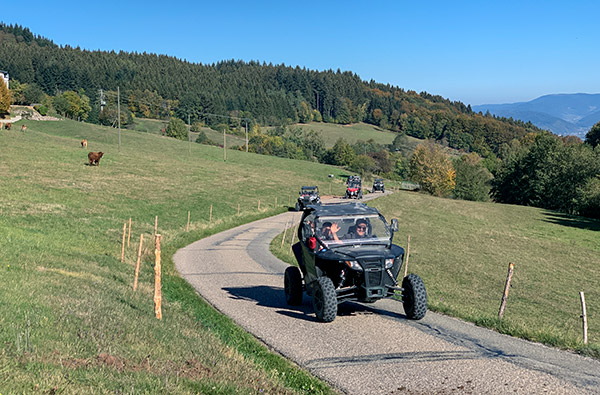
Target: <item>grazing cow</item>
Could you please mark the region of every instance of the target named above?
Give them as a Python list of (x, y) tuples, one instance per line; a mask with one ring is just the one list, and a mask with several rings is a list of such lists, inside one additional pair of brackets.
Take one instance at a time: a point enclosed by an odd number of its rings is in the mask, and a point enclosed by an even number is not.
[(99, 161), (102, 157), (103, 156), (103, 152), (89, 152), (88, 157), (90, 166), (96, 165), (97, 166), (99, 165)]
[(87, 146), (88, 144), (86, 139), (83, 139), (81, 142), (81, 147), (83, 148), (87, 148)]
[(10, 130), (12, 126), (12, 123), (9, 122), (4, 125), (4, 126), (6, 130)]
[(24, 132), (26, 131), (27, 127), (27, 126), (28, 125), (25, 124), (21, 125), (21, 131)]

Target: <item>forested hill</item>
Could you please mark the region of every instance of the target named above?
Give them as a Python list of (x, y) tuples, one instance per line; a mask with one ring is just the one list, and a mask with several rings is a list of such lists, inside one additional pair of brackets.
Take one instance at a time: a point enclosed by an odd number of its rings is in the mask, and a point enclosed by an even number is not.
[(304, 68), (233, 60), (207, 65), (187, 62), (170, 56), (144, 53), (92, 51), (66, 46), (57, 46), (51, 40), (35, 35), (24, 27), (0, 24), (0, 70), (8, 71), (12, 80), (39, 87), (47, 94), (53, 96), (66, 91), (81, 92), (91, 99), (92, 108), (100, 100), (99, 89), (111, 93), (119, 89), (130, 110), (143, 116), (164, 117), (170, 112), (187, 121), (188, 114), (192, 122), (200, 119), (213, 124), (215, 119), (204, 119), (206, 114), (234, 114), (264, 125), (316, 121), (346, 124), (363, 121), (383, 128), (421, 138), (445, 140), (451, 147), (479, 152), (485, 156), (492, 152), (498, 153), (503, 144), (540, 130), (530, 123), (483, 115), (473, 112), (469, 106), (424, 92), (419, 93), (380, 83), (363, 81), (353, 72), (308, 70)]

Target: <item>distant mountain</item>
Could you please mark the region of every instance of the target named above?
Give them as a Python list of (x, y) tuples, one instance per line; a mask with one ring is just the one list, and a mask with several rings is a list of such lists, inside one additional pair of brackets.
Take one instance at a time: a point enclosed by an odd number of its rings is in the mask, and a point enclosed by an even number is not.
[(528, 102), (524, 102), (505, 104), (488, 104), (472, 106), (473, 111), (485, 113), (489, 111), (493, 115), (521, 120), (525, 122), (529, 121), (540, 128), (549, 130), (560, 135), (575, 135), (583, 139), (585, 135), (594, 124), (600, 121), (600, 94), (579, 94), (561, 94), (545, 95)]

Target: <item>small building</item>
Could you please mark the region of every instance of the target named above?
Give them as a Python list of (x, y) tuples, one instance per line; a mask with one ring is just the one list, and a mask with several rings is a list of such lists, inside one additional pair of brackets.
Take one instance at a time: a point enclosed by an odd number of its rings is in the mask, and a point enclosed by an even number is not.
[(8, 72), (0, 70), (0, 75), (2, 78), (7, 87), (8, 89), (9, 87), (9, 76)]

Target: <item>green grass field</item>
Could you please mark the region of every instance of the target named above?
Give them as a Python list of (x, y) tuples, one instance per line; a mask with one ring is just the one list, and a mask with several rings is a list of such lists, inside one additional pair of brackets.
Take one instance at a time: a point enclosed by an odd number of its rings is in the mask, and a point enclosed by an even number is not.
[[(215, 232), (286, 210), (289, 199), (293, 202), (301, 185), (329, 183), (328, 173), (339, 175), (332, 185), (337, 194), (344, 190), (341, 169), (230, 150), (224, 163), (222, 149), (193, 143), (190, 155), (188, 143), (148, 133), (122, 130), (120, 149), (117, 130), (67, 120), (54, 122), (27, 121), (28, 131), (22, 134), (18, 127), (0, 133), (0, 246), (0, 276), (2, 280), (0, 298), (0, 393), (86, 393), (109, 392), (180, 393), (330, 393), (328, 386), (273, 353), (202, 301), (175, 272), (171, 258), (176, 249)], [(155, 216), (163, 239), (163, 321), (154, 318), (153, 295), (153, 235)], [(135, 293), (132, 288), (137, 250), (141, 233), (145, 234), (140, 285)], [(132, 219), (130, 244), (125, 250), (125, 262), (120, 262), (123, 225)], [(105, 152), (99, 166), (87, 166), (87, 151)], [(89, 140), (88, 150), (83, 150), (79, 143), (82, 138)], [(190, 231), (186, 232), (188, 210), (191, 216)], [(210, 225), (209, 215), (211, 204), (213, 208)]]
[[(161, 128), (166, 128), (168, 124), (168, 121), (140, 118), (136, 118), (134, 124), (133, 130), (148, 133), (160, 135)], [(219, 132), (210, 128), (204, 127), (206, 128), (202, 128), (209, 140), (215, 144), (223, 145), (223, 136), (222, 132)], [(226, 143), (228, 147), (237, 146), (245, 146), (245, 139), (232, 134), (226, 134)], [(197, 139), (198, 133), (191, 132), (191, 139), (193, 143)]]
[[(409, 234), (411, 238), (408, 271), (419, 274), (426, 284), (431, 310), (455, 316), (512, 335), (563, 348), (573, 349), (600, 359), (600, 247), (599, 241), (600, 221), (587, 219), (529, 207), (463, 201), (437, 198), (415, 192), (399, 191), (392, 195), (380, 198), (368, 203), (380, 210), (388, 219), (399, 218), (400, 228), (395, 237), (395, 243), (406, 247)], [(513, 279), (503, 320), (497, 318), (510, 261), (515, 264)], [(272, 251), (284, 261), (295, 263), (288, 247), (292, 236), (288, 231), (284, 248), (281, 250), (281, 235), (272, 242)], [(589, 344), (584, 348), (579, 291), (585, 292), (589, 330)]]
[(298, 127), (306, 131), (313, 130), (321, 134), (327, 148), (331, 148), (339, 138), (343, 138), (348, 143), (352, 144), (359, 140), (366, 141), (372, 138), (376, 143), (383, 144), (391, 144), (396, 136), (396, 134), (392, 132), (378, 128), (372, 125), (361, 123), (346, 125), (331, 124), (318, 122), (311, 122), (307, 124), (297, 124), (293, 127)]

